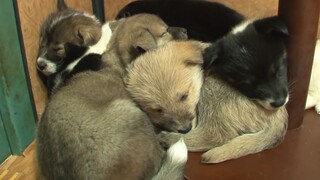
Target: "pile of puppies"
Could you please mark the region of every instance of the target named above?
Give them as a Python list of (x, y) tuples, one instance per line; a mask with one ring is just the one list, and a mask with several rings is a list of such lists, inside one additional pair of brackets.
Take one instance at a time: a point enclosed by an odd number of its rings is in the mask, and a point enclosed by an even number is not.
[[(183, 1), (177, 0), (136, 1), (129, 4), (118, 13), (119, 19), (101, 25), (93, 16), (69, 9), (63, 0), (58, 0), (58, 11), (49, 16), (41, 28), (40, 49), (37, 64), (39, 72), (48, 88), (50, 99), (38, 127), (37, 136), (37, 152), (41, 178), (46, 179), (183, 179), (184, 169), (187, 159), (187, 151), (208, 151), (202, 155), (202, 163), (216, 163), (258, 152), (275, 146), (282, 142), (287, 128), (287, 113), (284, 106), (288, 100), (288, 91), (286, 65), (286, 52), (283, 41), (288, 32), (284, 23), (277, 17), (273, 17), (249, 21), (235, 11), (218, 3), (188, 0)], [(202, 15), (212, 21), (200, 21), (195, 25)], [(174, 11), (176, 16), (170, 18), (165, 17)], [(193, 16), (186, 22), (184, 14)], [(178, 4), (184, 4), (183, 8), (173, 8)], [(187, 40), (187, 32), (191, 40)], [(226, 16), (225, 22), (220, 21)], [(196, 9), (197, 13), (192, 13)]]

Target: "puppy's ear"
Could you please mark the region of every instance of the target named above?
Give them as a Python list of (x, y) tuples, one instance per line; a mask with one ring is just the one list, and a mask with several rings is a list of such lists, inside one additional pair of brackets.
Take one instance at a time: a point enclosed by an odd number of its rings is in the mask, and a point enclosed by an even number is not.
[(285, 36), (289, 34), (288, 29), (285, 23), (277, 16), (273, 16), (273, 17), (266, 18), (254, 21), (253, 24), (253, 25), (258, 32), (261, 33), (268, 35), (278, 35)]
[(65, 2), (63, 1), (65, 0), (58, 0), (57, 3), (57, 7), (58, 11), (62, 11), (63, 10), (68, 9), (68, 8)]
[(139, 37), (136, 40), (136, 41), (133, 46), (139, 53), (142, 53), (149, 50), (157, 48), (157, 42), (155, 41), (155, 37), (148, 31), (147, 30), (143, 30)]
[(204, 48), (203, 57), (204, 60), (203, 67), (205, 69), (211, 68), (210, 67), (213, 63), (213, 62), (217, 60), (219, 56), (219, 52), (221, 51), (221, 45), (219, 41), (217, 42), (212, 44), (208, 47), (205, 50)]
[(74, 43), (79, 46), (89, 46), (97, 43), (101, 37), (102, 33), (101, 31), (101, 27), (97, 25), (84, 25), (86, 26), (81, 26), (77, 28), (75, 33), (76, 39)]

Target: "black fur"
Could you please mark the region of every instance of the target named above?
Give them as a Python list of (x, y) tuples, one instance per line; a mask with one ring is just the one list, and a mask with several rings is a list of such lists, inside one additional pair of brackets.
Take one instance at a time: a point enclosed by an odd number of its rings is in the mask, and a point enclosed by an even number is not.
[(286, 56), (286, 51), (284, 41), (288, 31), (286, 26), (279, 17), (271, 17), (255, 21), (249, 24), (243, 31), (236, 33), (230, 33), (211, 45), (205, 52), (204, 59), (205, 57), (204, 69), (208, 70), (224, 79), (241, 92), (250, 98), (262, 101), (271, 100), (271, 106), (276, 108), (284, 104), (288, 95), (287, 67)]
[(183, 27), (187, 29), (188, 35), (189, 38), (206, 42), (212, 42), (220, 38), (225, 35), (237, 24), (238, 24), (244, 20), (243, 16), (234, 10), (227, 7), (221, 4), (213, 2), (202, 1), (194, 0), (153, 0), (151, 1), (136, 1), (132, 2), (127, 5), (120, 11), (116, 17), (116, 19), (129, 16), (140, 13), (148, 13), (155, 14), (162, 18), (169, 26)]
[[(101, 61), (102, 56), (103, 55), (91, 53), (93, 54), (89, 54), (83, 57), (71, 71), (65, 69), (47, 77), (46, 82), (47, 89), (49, 93), (49, 95), (58, 88), (55, 81), (57, 78), (61, 78), (61, 82), (65, 82), (66, 81), (76, 74), (82, 72), (91, 70), (92, 71), (97, 71), (101, 69), (102, 67), (102, 59)], [(72, 62), (71, 60), (70, 64)]]

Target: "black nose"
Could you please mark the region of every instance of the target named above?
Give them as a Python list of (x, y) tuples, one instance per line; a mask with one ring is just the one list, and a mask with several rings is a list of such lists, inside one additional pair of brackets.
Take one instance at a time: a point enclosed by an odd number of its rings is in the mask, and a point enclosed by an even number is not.
[(40, 70), (44, 70), (47, 66), (48, 65), (44, 62), (38, 62), (37, 65), (39, 69)]
[(279, 99), (281, 100), (277, 100), (275, 101), (270, 103), (271, 106), (275, 108), (278, 108), (284, 105), (286, 100), (284, 99)]
[(189, 126), (184, 127), (184, 129), (182, 129), (178, 130), (179, 133), (183, 133), (184, 134), (188, 132), (192, 129), (192, 124), (187, 125)]

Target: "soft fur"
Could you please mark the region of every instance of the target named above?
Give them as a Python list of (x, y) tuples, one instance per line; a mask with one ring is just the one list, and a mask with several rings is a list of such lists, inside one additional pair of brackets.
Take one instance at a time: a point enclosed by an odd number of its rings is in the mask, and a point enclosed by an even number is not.
[(234, 28), (229, 34), (220, 39), (207, 49), (205, 55), (205, 61), (204, 68), (210, 71), (226, 81), (232, 86), (251, 99), (256, 101), (265, 108), (271, 110), (283, 107), (289, 100), (288, 89), (286, 50), (284, 40), (288, 32), (286, 26), (279, 17), (275, 16), (273, 17), (265, 18), (251, 21), (247, 21)]
[(170, 42), (165, 46), (153, 51), (148, 52), (135, 60), (128, 70), (128, 74), (126, 81), (127, 89), (133, 98), (139, 105), (149, 116), (154, 124), (161, 129), (177, 132), (185, 133), (189, 131), (192, 127), (191, 123), (196, 121), (196, 107), (199, 100), (200, 90), (203, 81), (202, 76), (202, 71), (201, 67), (203, 63), (202, 51), (210, 44), (201, 43), (196, 41), (180, 41), (178, 42)]
[(314, 107), (317, 113), (320, 114), (320, 82), (318, 79), (319, 76), (320, 78), (320, 40), (317, 40), (315, 49), (313, 62), (311, 76), (309, 86), (308, 94), (306, 104), (306, 109), (308, 109)]
[(169, 26), (174, 26), (183, 27), (187, 29), (189, 38), (192, 39), (208, 42), (212, 42), (220, 38), (225, 35), (237, 24), (238, 24), (244, 20), (243, 16), (234, 10), (219, 3), (197, 0), (142, 0), (131, 2), (121, 9), (117, 15), (116, 19), (129, 16), (140, 13), (150, 13), (155, 14), (162, 18)]
[(40, 44), (37, 61), (37, 68), (40, 76), (47, 88), (48, 94), (54, 93), (65, 81), (75, 74), (87, 70), (98, 70), (102, 67), (101, 55), (106, 49), (112, 33), (108, 23), (104, 24), (102, 27), (99, 21), (93, 16), (85, 13), (78, 12), (67, 7), (63, 0), (58, 0), (58, 11), (53, 13), (47, 17), (41, 27)]
[(159, 179), (182, 179), (187, 156), (187, 151), (181, 141), (169, 149), (166, 154), (155, 137), (154, 127), (146, 114), (140, 110), (131, 99), (124, 86), (123, 81), (126, 66), (135, 58), (145, 51), (154, 49), (172, 40), (172, 35), (167, 32), (168, 27), (161, 19), (153, 15), (141, 14), (126, 19), (122, 19), (115, 28), (106, 52), (102, 57), (106, 65), (101, 71), (89, 71), (77, 74), (64, 86), (51, 97), (38, 127), (37, 136), (37, 154), (40, 170), (44, 179), (92, 179), (96, 180), (103, 179), (117, 180)]
[[(282, 21), (277, 18), (270, 18), (254, 21), (247, 20), (240, 14), (234, 10), (215, 2), (210, 2), (198, 0), (145, 0), (143, 1), (135, 1), (128, 4), (118, 13), (118, 17), (128, 16), (139, 13), (145, 12), (158, 14), (168, 25), (184, 27), (188, 30), (188, 34), (189, 38), (208, 42), (214, 42), (219, 41), (213, 46), (214, 51), (210, 50), (213, 54), (209, 58), (204, 67), (207, 68), (215, 60), (217, 61), (212, 67), (223, 79), (228, 81), (232, 86), (239, 90), (249, 98), (257, 100), (261, 105), (267, 109), (274, 109), (285, 105), (288, 101), (287, 75), (286, 68), (286, 58), (285, 49), (283, 41), (288, 32), (286, 27)], [(217, 53), (220, 57), (216, 60)]]
[[(202, 162), (209, 163), (216, 163), (254, 153), (277, 146), (283, 140), (287, 127), (287, 112), (284, 106), (273, 110), (267, 110), (235, 89), (228, 83), (221, 79), (210, 70), (205, 72), (206, 77), (203, 85), (201, 89), (200, 100), (197, 109), (197, 117), (198, 123), (196, 127), (186, 134), (161, 132), (159, 137), (163, 145), (170, 145), (178, 140), (182, 137), (185, 141), (189, 151), (207, 151), (202, 157)], [(195, 60), (199, 61), (202, 57), (202, 53), (206, 54), (209, 51), (203, 51), (196, 42), (190, 42), (170, 42), (165, 46), (154, 51), (149, 52), (137, 59), (131, 67), (128, 73), (126, 81), (128, 91), (133, 98), (155, 123), (168, 130), (173, 131), (169, 128), (176, 127), (179, 122), (180, 127), (186, 127), (190, 122), (189, 118), (178, 118), (181, 114), (181, 109), (189, 109), (194, 106), (197, 100), (198, 91), (190, 91), (194, 88), (199, 90), (199, 84), (201, 79), (196, 77), (202, 76), (200, 69), (194, 69), (196, 64), (186, 66), (185, 60)], [(182, 98), (183, 92), (187, 92), (190, 99)], [(190, 78), (190, 72), (193, 78)], [(160, 107), (161, 111), (157, 112)]]
[(198, 122), (197, 127), (186, 134), (170, 133), (162, 133), (158, 136), (164, 144), (171, 144), (182, 137), (185, 141), (189, 151), (208, 151), (202, 155), (202, 162), (207, 163), (217, 163), (231, 159), (233, 159), (250, 154), (259, 152), (263, 150), (277, 146), (283, 140), (287, 127), (287, 112), (284, 106), (274, 111), (266, 110), (233, 88), (227, 83), (216, 76), (211, 75), (206, 77), (202, 87), (198, 109)]

